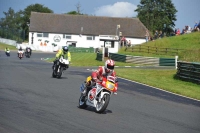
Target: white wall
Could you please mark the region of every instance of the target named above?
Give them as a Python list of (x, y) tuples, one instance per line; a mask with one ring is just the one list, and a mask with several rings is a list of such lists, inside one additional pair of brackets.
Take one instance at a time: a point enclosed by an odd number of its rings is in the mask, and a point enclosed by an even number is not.
[[(83, 35), (72, 35), (70, 39), (63, 38), (63, 34), (54, 34), (50, 33), (48, 38), (42, 37), (37, 37), (37, 32), (29, 32), (29, 46), (31, 46), (34, 50), (47, 51), (54, 52), (52, 51), (57, 51), (57, 50), (62, 48), (62, 46), (66, 46), (67, 45), (67, 41), (73, 41), (77, 42), (76, 45), (76, 47), (82, 47), (87, 48), (91, 47), (96, 48), (101, 48), (101, 47), (104, 43), (103, 41), (99, 41), (99, 39), (110, 39), (110, 40), (114, 39), (113, 36), (114, 35), (105, 35), (95, 36), (95, 40), (87, 40), (87, 36)], [(146, 39), (139, 39), (127, 38), (127, 40), (131, 40), (132, 44), (140, 44), (146, 41), (144, 40)], [(109, 52), (117, 53), (119, 48), (118, 47), (118, 42), (115, 42), (115, 48), (109, 48)], [(56, 42), (54, 39), (56, 35), (59, 39), (60, 37), (60, 41)], [(47, 41), (49, 42), (46, 42), (46, 46), (42, 45), (41, 47), (41, 43), (44, 44), (46, 40)], [(33, 36), (33, 44), (31, 44), (32, 38), (32, 33), (34, 33)], [(55, 48), (52, 44), (54, 43), (58, 45)]]
[(16, 46), (17, 44), (17, 42), (13, 40), (2, 38), (0, 38), (0, 42), (3, 43), (10, 45)]

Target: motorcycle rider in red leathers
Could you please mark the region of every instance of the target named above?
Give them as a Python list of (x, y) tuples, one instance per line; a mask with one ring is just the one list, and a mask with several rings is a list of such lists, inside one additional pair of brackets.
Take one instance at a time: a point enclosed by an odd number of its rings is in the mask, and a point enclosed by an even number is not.
[[(83, 94), (85, 97), (91, 88), (92, 90), (92, 86), (97, 82), (101, 82), (103, 78), (103, 76), (107, 77), (108, 76), (113, 76), (117, 78), (116, 76), (116, 72), (114, 71), (115, 63), (112, 59), (108, 59), (105, 63), (105, 66), (100, 66), (96, 71), (92, 72), (91, 76), (88, 77), (86, 81), (85, 90), (84, 89)], [(115, 86), (114, 94), (117, 94), (118, 83), (116, 83), (116, 88)]]

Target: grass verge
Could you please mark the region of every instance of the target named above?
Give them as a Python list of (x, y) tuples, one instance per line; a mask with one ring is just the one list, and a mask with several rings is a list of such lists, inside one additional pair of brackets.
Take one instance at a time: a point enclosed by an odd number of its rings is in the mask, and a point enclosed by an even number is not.
[[(117, 76), (142, 83), (168, 91), (185, 96), (200, 100), (200, 89), (199, 85), (193, 83), (187, 82), (180, 80), (174, 78), (176, 71), (175, 69), (171, 70), (163, 69), (148, 69), (140, 68), (142, 69), (136, 68), (118, 68), (116, 67), (115, 69), (117, 73)], [(104, 65), (104, 62), (95, 60), (96, 58), (96, 54), (94, 53), (71, 53), (72, 58), (72, 62), (71, 66), (100, 66)], [(134, 66), (134, 65), (130, 63), (116, 62), (116, 66)], [(46, 60), (52, 62), (55, 58), (53, 58)]]

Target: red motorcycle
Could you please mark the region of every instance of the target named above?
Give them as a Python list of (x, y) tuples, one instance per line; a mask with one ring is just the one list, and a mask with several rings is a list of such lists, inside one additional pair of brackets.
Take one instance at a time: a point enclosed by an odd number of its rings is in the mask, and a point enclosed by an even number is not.
[[(114, 93), (118, 86), (117, 79), (116, 77), (110, 76), (106, 76), (108, 77), (103, 77), (103, 80), (101, 82), (97, 82), (88, 93), (85, 97), (83, 94), (83, 91), (85, 91), (85, 88), (83, 83), (81, 87), (80, 86), (81, 95), (79, 99), (79, 108), (85, 109), (84, 108), (88, 107), (87, 106), (95, 107), (97, 113), (101, 113), (105, 111), (108, 105), (110, 100), (110, 96)], [(90, 80), (91, 76), (90, 75), (87, 79), (89, 78)]]

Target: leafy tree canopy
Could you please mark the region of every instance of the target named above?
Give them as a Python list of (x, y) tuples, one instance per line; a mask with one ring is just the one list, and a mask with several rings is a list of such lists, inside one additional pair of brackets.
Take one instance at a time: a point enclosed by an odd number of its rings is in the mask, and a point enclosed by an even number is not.
[(65, 14), (77, 15), (84, 15), (81, 13), (76, 12), (78, 11), (71, 11)]
[(136, 10), (134, 11), (138, 12), (138, 16), (137, 16), (140, 20), (147, 28), (149, 30), (153, 32), (155, 32), (155, 30), (163, 30), (169, 34), (169, 33), (175, 25), (174, 23), (176, 20), (176, 15), (175, 15), (177, 11), (174, 6), (174, 5), (171, 0), (141, 0), (139, 5), (138, 5)]

